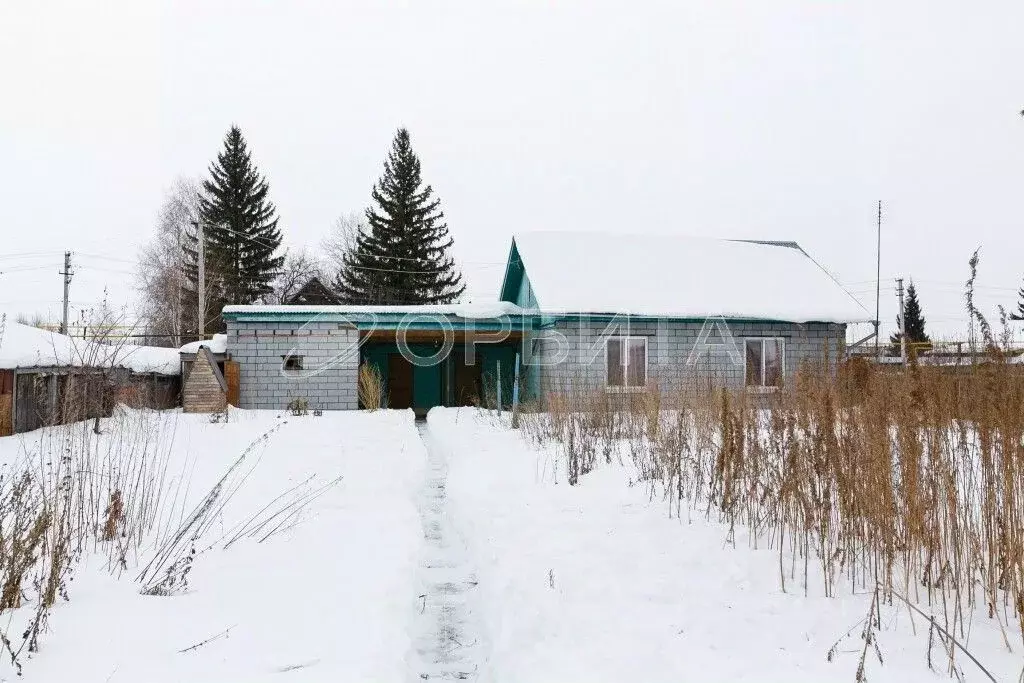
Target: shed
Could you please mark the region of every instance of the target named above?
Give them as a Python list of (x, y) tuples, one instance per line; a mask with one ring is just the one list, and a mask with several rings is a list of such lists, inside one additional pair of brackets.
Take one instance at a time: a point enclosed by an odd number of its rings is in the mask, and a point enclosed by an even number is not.
[[(193, 342), (183, 345), (179, 350), (181, 366), (181, 375), (183, 379), (183, 386), (189, 376), (194, 363), (202, 349), (206, 350), (210, 359), (214, 364), (227, 384), (227, 402), (231, 405), (238, 405), (238, 365), (231, 360), (231, 355), (227, 349), (227, 335), (222, 333), (212, 335), (211, 339)], [(183, 394), (183, 407), (185, 402)]]
[(189, 370), (184, 379), (182, 394), (182, 404), (184, 412), (222, 412), (228, 403), (228, 384), (211, 350), (205, 346), (200, 346), (191, 361)]
[(107, 415), (116, 403), (123, 403), (136, 407), (168, 408), (177, 405), (180, 386), (178, 355), (175, 349), (101, 343), (78, 339), (18, 323), (0, 324), (0, 436), (27, 431), (40, 427)]

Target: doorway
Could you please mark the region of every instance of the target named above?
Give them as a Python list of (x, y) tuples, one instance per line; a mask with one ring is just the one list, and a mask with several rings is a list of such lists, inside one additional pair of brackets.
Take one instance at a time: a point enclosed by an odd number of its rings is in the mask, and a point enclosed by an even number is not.
[(396, 409), (407, 409), (412, 407), (413, 399), (413, 367), (410, 362), (399, 353), (388, 354), (388, 407)]

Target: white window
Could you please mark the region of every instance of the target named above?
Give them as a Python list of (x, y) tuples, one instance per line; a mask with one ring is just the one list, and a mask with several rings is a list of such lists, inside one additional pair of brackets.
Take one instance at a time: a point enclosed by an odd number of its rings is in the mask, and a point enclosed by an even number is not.
[(606, 385), (609, 390), (628, 391), (642, 390), (647, 384), (647, 337), (611, 337), (606, 340), (605, 356), (606, 364)]
[(785, 373), (785, 343), (783, 338), (749, 338), (745, 340), (745, 383), (747, 387), (756, 390), (772, 390), (782, 386)]

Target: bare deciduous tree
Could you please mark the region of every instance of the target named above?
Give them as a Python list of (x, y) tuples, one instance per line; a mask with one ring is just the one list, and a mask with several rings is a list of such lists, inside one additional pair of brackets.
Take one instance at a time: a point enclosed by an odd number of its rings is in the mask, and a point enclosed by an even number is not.
[(277, 277), (273, 283), (273, 292), (266, 299), (266, 303), (275, 304), (285, 304), (308, 282), (315, 277), (323, 281), (323, 267), (316, 257), (304, 248), (298, 250), (286, 252), (285, 260)]
[(345, 267), (346, 257), (355, 247), (357, 235), (367, 227), (365, 215), (365, 210), (341, 215), (335, 222), (330, 233), (321, 243), (321, 248), (325, 256), (324, 273), (333, 281)]
[[(177, 346), (196, 334), (198, 315), (194, 283), (188, 277), (190, 270), (195, 270), (194, 256), (190, 257), (189, 245), (194, 245), (196, 238), (194, 223), (199, 220), (199, 183), (192, 178), (178, 178), (167, 193), (158, 215), (155, 237), (140, 250), (136, 279), (136, 286), (140, 300), (139, 312), (148, 334), (153, 335), (152, 344)], [(207, 298), (204, 318), (208, 320), (220, 312), (215, 310), (216, 293), (219, 280), (214, 263), (208, 262), (206, 266)]]

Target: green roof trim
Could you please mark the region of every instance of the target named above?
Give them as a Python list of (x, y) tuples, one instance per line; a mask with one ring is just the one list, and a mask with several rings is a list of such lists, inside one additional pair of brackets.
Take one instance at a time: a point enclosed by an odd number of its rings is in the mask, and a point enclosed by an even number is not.
[(525, 270), (514, 238), (513, 238), (506, 264), (506, 268), (498, 300), (515, 303), (520, 289), (521, 283)]
[[(256, 311), (228, 312), (223, 314), (223, 319), (235, 322), (329, 323), (346, 324), (360, 330), (383, 329), (396, 329), (406, 321), (411, 319), (411, 323), (403, 326), (410, 330), (439, 330), (449, 326), (456, 330), (469, 329), (487, 331), (499, 331), (504, 327), (499, 319), (491, 318), (467, 318), (446, 314), (406, 313), (387, 312), (374, 314), (366, 313), (321, 312), (317, 313), (304, 312)], [(514, 328), (525, 324), (526, 329), (533, 329), (540, 315), (508, 315)], [(444, 323), (438, 320), (437, 315), (444, 319)]]

